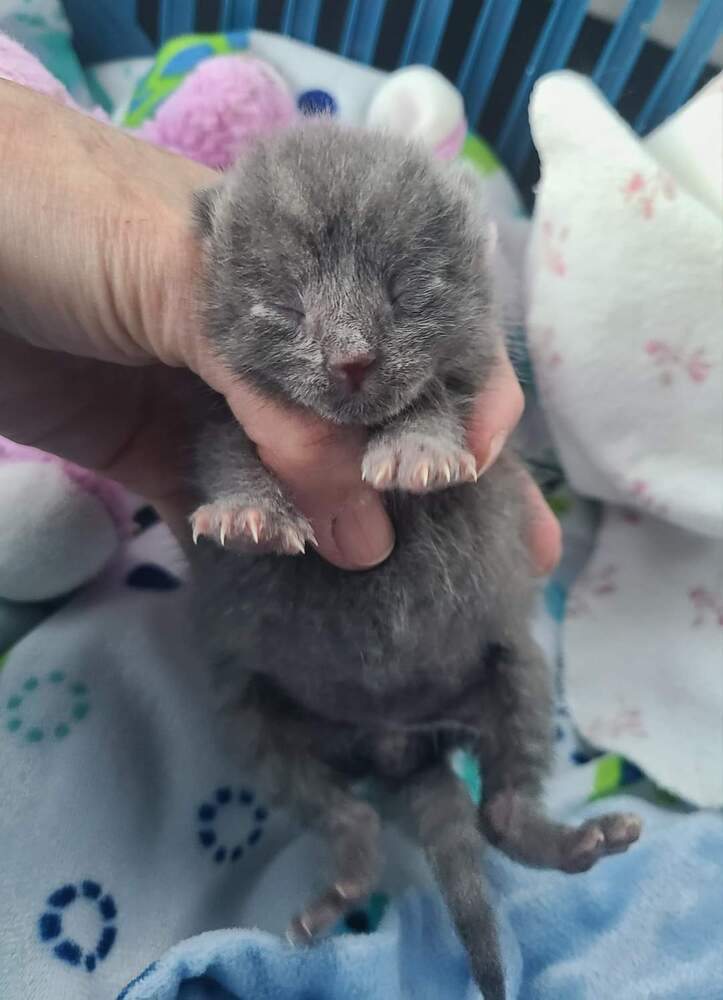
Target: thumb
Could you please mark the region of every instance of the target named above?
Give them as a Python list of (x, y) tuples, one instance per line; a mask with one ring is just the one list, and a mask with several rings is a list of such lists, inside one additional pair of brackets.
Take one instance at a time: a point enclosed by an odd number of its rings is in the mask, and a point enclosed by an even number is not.
[(283, 483), (296, 506), (309, 519), (315, 534), (319, 553), (330, 562), (344, 569), (366, 569), (378, 564), (388, 557), (394, 546), (394, 532), (379, 495), (361, 481), (361, 464), (366, 437), (359, 429), (333, 426), (310, 413), (266, 398), (245, 384), (231, 379), (219, 361), (206, 357), (199, 372), (207, 383), (225, 396), (228, 405), (250, 439), (256, 446), (261, 461)]

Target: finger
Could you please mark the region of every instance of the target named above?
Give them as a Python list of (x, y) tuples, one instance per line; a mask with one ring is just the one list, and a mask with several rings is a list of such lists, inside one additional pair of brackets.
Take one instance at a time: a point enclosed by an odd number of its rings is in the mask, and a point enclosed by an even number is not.
[(524, 472), (526, 497), (528, 506), (528, 532), (527, 541), (536, 575), (544, 576), (553, 571), (559, 561), (561, 553), (561, 530), (559, 522), (548, 505), (541, 491), (528, 472)]
[(391, 523), (379, 495), (361, 481), (361, 465), (366, 437), (361, 430), (330, 425), (312, 414), (266, 398), (244, 384), (232, 381), (220, 364), (211, 358), (202, 363), (202, 377), (224, 395), (232, 411), (256, 446), (261, 460), (285, 485), (297, 506), (310, 521), (316, 537), (318, 550), (325, 559), (344, 569), (366, 569), (378, 564), (388, 557), (394, 545), (394, 535)]
[(485, 473), (497, 459), (508, 438), (519, 421), (524, 407), (524, 396), (504, 346), (501, 346), (495, 367), (484, 389), (476, 398), (467, 428), (468, 443), (475, 457), (480, 474)]

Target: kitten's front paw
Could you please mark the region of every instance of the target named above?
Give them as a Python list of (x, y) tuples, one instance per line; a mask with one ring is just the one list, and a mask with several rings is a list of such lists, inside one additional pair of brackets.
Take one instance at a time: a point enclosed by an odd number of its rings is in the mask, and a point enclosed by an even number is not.
[(315, 538), (311, 526), (301, 515), (260, 505), (250, 506), (229, 499), (200, 506), (191, 517), (194, 544), (202, 536), (210, 538), (221, 545), (244, 549), (262, 549), (266, 551), (289, 555), (304, 554), (307, 541), (315, 545)]
[(424, 493), (445, 488), (459, 483), (476, 481), (477, 476), (475, 459), (471, 453), (446, 440), (423, 434), (410, 432), (391, 440), (371, 443), (367, 450), (362, 465), (362, 479), (378, 490), (403, 490), (418, 493)]

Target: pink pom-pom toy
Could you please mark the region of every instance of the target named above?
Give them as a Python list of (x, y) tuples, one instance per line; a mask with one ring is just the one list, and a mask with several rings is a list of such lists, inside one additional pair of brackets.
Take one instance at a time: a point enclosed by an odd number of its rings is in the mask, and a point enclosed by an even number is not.
[(179, 87), (159, 108), (153, 120), (145, 123), (137, 133), (145, 139), (211, 167), (222, 169), (229, 167), (243, 147), (252, 139), (270, 133), (290, 124), (297, 116), (296, 104), (285, 82), (265, 61), (243, 54), (231, 54), (212, 57), (201, 62)]

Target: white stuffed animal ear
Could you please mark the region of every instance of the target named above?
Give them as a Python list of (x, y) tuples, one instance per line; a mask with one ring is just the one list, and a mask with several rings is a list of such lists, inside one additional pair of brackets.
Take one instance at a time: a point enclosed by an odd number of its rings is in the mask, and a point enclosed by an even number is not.
[(426, 66), (409, 66), (394, 72), (378, 90), (368, 109), (366, 123), (369, 127), (386, 130), (420, 143), (432, 150), (443, 161), (453, 160), (460, 152), (467, 134), (467, 127), (462, 96), (450, 82), (436, 70)]

